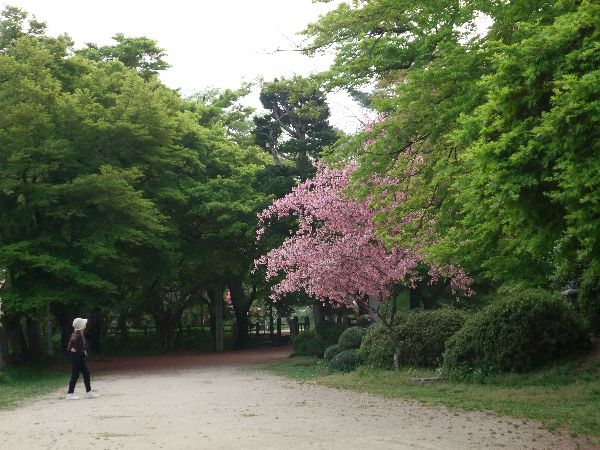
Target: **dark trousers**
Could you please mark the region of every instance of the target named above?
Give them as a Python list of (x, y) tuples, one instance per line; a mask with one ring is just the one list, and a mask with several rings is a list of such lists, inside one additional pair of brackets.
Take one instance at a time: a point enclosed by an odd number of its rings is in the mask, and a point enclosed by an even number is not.
[(72, 372), (71, 379), (69, 384), (68, 393), (70, 394), (74, 392), (75, 386), (78, 380), (80, 371), (83, 375), (84, 383), (85, 384), (86, 392), (91, 392), (90, 377), (89, 371), (85, 363), (85, 354), (82, 352), (73, 352), (69, 354), (69, 358), (72, 366)]

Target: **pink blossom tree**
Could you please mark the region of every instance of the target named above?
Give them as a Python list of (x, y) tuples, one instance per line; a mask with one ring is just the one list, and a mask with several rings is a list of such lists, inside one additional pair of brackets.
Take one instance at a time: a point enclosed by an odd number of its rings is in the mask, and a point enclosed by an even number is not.
[[(272, 222), (292, 216), (297, 219), (298, 226), (280, 246), (270, 251), (255, 261), (256, 267), (265, 266), (267, 280), (283, 276), (272, 288), (272, 298), (276, 300), (290, 293), (303, 291), (317, 300), (350, 307), (370, 296), (378, 300), (379, 305), (385, 304), (400, 283), (414, 288), (420, 280), (417, 267), (425, 262), (418, 249), (386, 248), (382, 240), (376, 236), (375, 217), (377, 210), (371, 206), (371, 199), (356, 200), (348, 197), (345, 192), (355, 166), (351, 165), (339, 170), (318, 163), (316, 176), (300, 184), (289, 194), (275, 201), (259, 215), (258, 240), (262, 237), (266, 229)], [(470, 279), (462, 270), (453, 266), (442, 266), (428, 261), (430, 283), (446, 278), (454, 293), (470, 294)], [(393, 326), (394, 312), (387, 318), (379, 307), (375, 312), (389, 329)], [(393, 180), (375, 180), (374, 183), (393, 183)]]

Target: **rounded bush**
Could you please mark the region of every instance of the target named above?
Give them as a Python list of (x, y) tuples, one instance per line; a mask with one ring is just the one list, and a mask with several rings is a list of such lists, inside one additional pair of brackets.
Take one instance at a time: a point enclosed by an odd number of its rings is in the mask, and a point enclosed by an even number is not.
[(313, 356), (322, 357), (325, 350), (328, 344), (317, 338), (314, 330), (309, 330), (298, 334), (294, 339), (292, 343), (294, 350), (294, 354), (298, 356)]
[(351, 327), (345, 330), (339, 337), (338, 343), (342, 350), (358, 349), (360, 347), (361, 343), (366, 331), (364, 328), (359, 327), (355, 326), (356, 327)]
[(338, 354), (342, 351), (341, 347), (337, 344), (335, 344), (328, 347), (327, 348), (324, 353), (324, 358), (326, 361), (330, 361)]
[(394, 351), (390, 338), (389, 333), (382, 324), (376, 324), (368, 328), (358, 351), (358, 356), (362, 364), (384, 368), (392, 368)]
[(345, 350), (337, 354), (329, 363), (329, 367), (333, 370), (337, 372), (349, 372), (356, 369), (359, 364), (359, 359), (357, 355), (356, 350), (350, 349), (352, 350)]
[(444, 357), (444, 367), (449, 374), (459, 377), (467, 377), (476, 373), (486, 374), (502, 372), (525, 372), (539, 367), (557, 358), (576, 353), (587, 346), (588, 339), (586, 331), (572, 307), (559, 297), (543, 290), (527, 290), (514, 293), (508, 298), (499, 299), (467, 320), (463, 328), (448, 340)]
[(394, 328), (394, 342), (398, 342), (398, 362), (400, 366), (439, 367), (442, 363), (446, 341), (454, 334), (461, 329), (465, 321), (465, 316), (463, 312), (454, 308), (442, 308), (434, 310), (428, 310), (420, 312), (410, 313), (403, 317), (400, 324)]

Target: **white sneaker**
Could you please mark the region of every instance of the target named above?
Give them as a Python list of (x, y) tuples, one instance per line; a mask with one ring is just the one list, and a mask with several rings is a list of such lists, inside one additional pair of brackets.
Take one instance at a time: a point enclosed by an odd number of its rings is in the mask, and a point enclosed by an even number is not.
[(79, 400), (80, 398), (80, 397), (74, 394), (67, 394), (67, 400)]
[(91, 399), (100, 397), (100, 395), (92, 391), (88, 391), (86, 395), (86, 398)]

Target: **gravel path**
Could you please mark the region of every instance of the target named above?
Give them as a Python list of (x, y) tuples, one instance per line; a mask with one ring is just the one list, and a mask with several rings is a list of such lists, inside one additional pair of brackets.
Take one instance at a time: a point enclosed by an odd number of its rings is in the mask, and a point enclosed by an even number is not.
[[(134, 371), (120, 371), (92, 373), (93, 388), (103, 396), (92, 400), (66, 401), (62, 391), (27, 402), (14, 410), (0, 411), (0, 448), (5, 449), (212, 449), (399, 449), (466, 449), (499, 448), (571, 449), (576, 447), (568, 436), (550, 434), (535, 423), (474, 412), (461, 412), (400, 400), (393, 400), (305, 383), (299, 383), (253, 370), (242, 365), (232, 356), (232, 365), (214, 361), (211, 365), (182, 366), (177, 364)], [(271, 359), (274, 354), (263, 353), (260, 357), (243, 356), (240, 363)]]

